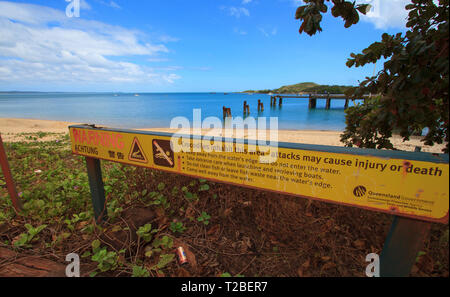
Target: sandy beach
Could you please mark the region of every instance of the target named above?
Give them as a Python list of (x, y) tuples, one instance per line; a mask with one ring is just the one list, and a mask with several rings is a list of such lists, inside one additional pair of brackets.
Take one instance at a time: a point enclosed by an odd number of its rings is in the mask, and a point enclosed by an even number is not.
[[(68, 133), (68, 125), (79, 124), (68, 122), (30, 119), (0, 118), (0, 131), (3, 141), (7, 142), (22, 141), (27, 141), (26, 136), (32, 133), (43, 132), (51, 134), (41, 138), (40, 141), (44, 141), (51, 140), (55, 135)], [(340, 141), (340, 136), (341, 132), (335, 131), (322, 131), (300, 130), (278, 130), (278, 138), (280, 142), (287, 142), (324, 145), (339, 146), (344, 146)], [(399, 136), (394, 136), (391, 140), (396, 148), (405, 151), (414, 151), (416, 146), (421, 146), (423, 152), (441, 153), (444, 145), (436, 145), (431, 147), (423, 145), (419, 137), (412, 137), (410, 141), (404, 143)], [(175, 133), (178, 129), (162, 128), (150, 128), (146, 129), (135, 129), (138, 130)], [(247, 138), (247, 133), (244, 133), (244, 137)], [(209, 132), (202, 130), (203, 134)]]

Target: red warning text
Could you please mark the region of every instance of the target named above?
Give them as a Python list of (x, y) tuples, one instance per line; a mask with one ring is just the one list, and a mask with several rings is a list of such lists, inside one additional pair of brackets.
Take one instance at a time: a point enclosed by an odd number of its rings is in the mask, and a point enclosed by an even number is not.
[(87, 145), (100, 145), (104, 147), (110, 148), (123, 149), (124, 147), (124, 143), (122, 140), (123, 136), (121, 134), (112, 132), (104, 131), (99, 131), (91, 130), (87, 131), (85, 130), (73, 129), (74, 142)]

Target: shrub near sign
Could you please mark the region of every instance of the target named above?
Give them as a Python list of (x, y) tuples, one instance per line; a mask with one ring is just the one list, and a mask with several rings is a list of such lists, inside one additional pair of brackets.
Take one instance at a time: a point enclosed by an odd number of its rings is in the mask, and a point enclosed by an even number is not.
[[(80, 155), (123, 163), (151, 168), (233, 184), (359, 207), (428, 221), (441, 222), (448, 222), (449, 194), (449, 179), (448, 156), (423, 153), (402, 152), (309, 145), (280, 143), (276, 152), (265, 150), (258, 151), (249, 144), (240, 145), (230, 141), (223, 141), (221, 147), (226, 148), (220, 153), (205, 147), (205, 142), (200, 151), (195, 152), (171, 150), (172, 134), (96, 128), (85, 126), (70, 126), (73, 152)], [(274, 163), (260, 163), (259, 158), (261, 154), (272, 154)], [(193, 140), (189, 138), (191, 148)]]

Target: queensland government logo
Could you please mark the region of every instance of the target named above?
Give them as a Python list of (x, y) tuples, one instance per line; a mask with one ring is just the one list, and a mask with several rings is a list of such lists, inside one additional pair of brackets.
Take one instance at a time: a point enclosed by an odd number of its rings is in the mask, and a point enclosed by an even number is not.
[(356, 187), (355, 187), (353, 191), (354, 196), (359, 197), (361, 197), (365, 195), (367, 191), (367, 190), (364, 186), (360, 185)]

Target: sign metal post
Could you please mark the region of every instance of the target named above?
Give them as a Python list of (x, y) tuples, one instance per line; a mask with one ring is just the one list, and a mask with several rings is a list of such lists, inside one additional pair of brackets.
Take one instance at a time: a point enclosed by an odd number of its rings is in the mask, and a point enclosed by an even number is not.
[(408, 276), (419, 252), (423, 245), (424, 241), (428, 235), (431, 224), (428, 222), (402, 217), (394, 216), (389, 233), (386, 238), (380, 257), (380, 277), (397, 277)]
[[(390, 230), (385, 241), (383, 249), (380, 256), (380, 276), (385, 277), (395, 277), (408, 276), (416, 260), (418, 254), (429, 232), (431, 225), (429, 222), (421, 221), (408, 218), (404, 218), (399, 216), (394, 216)], [(421, 147), (416, 147), (415, 152), (421, 152)]]
[(92, 200), (96, 222), (99, 223), (106, 220), (106, 210), (105, 197), (104, 186), (102, 178), (101, 165), (99, 159), (88, 157), (85, 158), (86, 162), (89, 182)]

